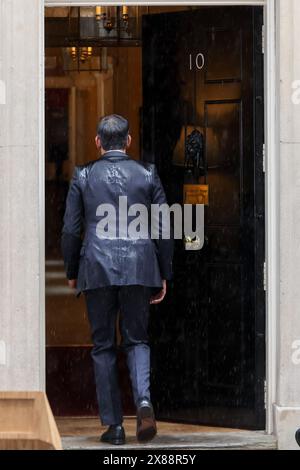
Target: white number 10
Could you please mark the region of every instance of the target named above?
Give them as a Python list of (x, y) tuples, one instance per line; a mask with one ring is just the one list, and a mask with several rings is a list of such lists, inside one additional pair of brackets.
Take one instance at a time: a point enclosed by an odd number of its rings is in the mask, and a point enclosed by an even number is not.
[(205, 62), (205, 58), (203, 53), (198, 53), (196, 56), (194, 62), (193, 59), (193, 55), (191, 54), (189, 55), (190, 63), (190, 70), (193, 70), (194, 64), (198, 70), (200, 70), (204, 68)]

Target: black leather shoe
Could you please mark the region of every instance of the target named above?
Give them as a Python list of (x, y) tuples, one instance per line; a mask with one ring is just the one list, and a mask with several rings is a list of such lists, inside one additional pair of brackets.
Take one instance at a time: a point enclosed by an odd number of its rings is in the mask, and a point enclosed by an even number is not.
[(101, 435), (100, 440), (102, 442), (116, 445), (120, 445), (125, 444), (125, 433), (124, 429), (122, 425), (110, 425), (108, 429)]
[(300, 446), (300, 429), (298, 429), (295, 436), (296, 441), (299, 446)]
[(155, 436), (157, 432), (156, 424), (153, 407), (149, 399), (147, 398), (142, 398), (138, 401), (137, 408), (137, 429), (136, 434), (138, 441), (143, 442), (152, 440)]

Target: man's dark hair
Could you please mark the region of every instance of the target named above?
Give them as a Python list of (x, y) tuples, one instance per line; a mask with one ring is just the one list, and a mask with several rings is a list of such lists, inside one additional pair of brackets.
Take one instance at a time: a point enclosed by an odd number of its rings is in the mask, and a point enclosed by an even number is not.
[(111, 150), (122, 149), (126, 147), (129, 130), (129, 123), (126, 119), (119, 115), (115, 114), (103, 117), (98, 125), (97, 132), (98, 136), (100, 137), (102, 148), (107, 151)]

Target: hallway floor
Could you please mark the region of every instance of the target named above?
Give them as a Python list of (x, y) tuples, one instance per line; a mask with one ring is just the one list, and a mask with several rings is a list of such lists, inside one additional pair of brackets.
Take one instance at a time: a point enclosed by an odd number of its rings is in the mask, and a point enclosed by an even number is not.
[(56, 420), (62, 439), (64, 449), (73, 450), (84, 449), (88, 450), (105, 449), (175, 449), (179, 450), (186, 449), (201, 449), (205, 450), (222, 449), (239, 449), (252, 450), (256, 449), (269, 450), (275, 450), (277, 446), (275, 438), (260, 431), (247, 431), (182, 424), (174, 423), (158, 422), (158, 435), (150, 443), (144, 444), (138, 443), (135, 436), (135, 431), (136, 423), (135, 418), (130, 417), (125, 419), (124, 424), (127, 438), (127, 442), (125, 446), (111, 446), (99, 442), (99, 436), (106, 428), (101, 426), (97, 418), (57, 418)]

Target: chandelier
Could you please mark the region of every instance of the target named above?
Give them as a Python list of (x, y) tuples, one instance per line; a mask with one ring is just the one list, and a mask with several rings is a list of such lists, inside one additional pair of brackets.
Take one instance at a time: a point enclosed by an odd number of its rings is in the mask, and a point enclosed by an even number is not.
[(124, 5), (122, 6), (69, 7), (65, 8), (64, 15), (47, 17), (45, 21), (45, 27), (46, 47), (54, 47), (93, 46), (97, 47), (115, 45), (116, 42), (121, 46), (140, 45), (142, 32), (142, 16), (149, 13), (149, 6), (138, 5), (134, 6)]
[(128, 34), (130, 34), (130, 30), (129, 19), (131, 18), (129, 15), (129, 6), (115, 7), (95, 6), (95, 18), (98, 23), (100, 29), (103, 28), (108, 34), (114, 29), (119, 29), (124, 31)]
[(81, 63), (85, 63), (93, 54), (93, 48), (91, 47), (78, 47), (74, 46), (69, 48), (69, 53), (71, 57), (74, 62), (78, 62), (78, 59)]
[(93, 71), (102, 70), (107, 67), (107, 48), (116, 46), (121, 47), (140, 46), (142, 39), (142, 16), (149, 13), (149, 6), (137, 5), (121, 5), (119, 6), (103, 5), (98, 6), (80, 7), (65, 7), (64, 15), (56, 16), (46, 17), (45, 24), (45, 37), (46, 47), (51, 48), (61, 47), (63, 52), (64, 71)]
[(79, 45), (85, 45), (84, 42), (89, 42), (92, 47), (94, 45), (99, 47), (104, 46), (117, 45), (140, 45), (141, 39), (141, 31), (142, 15), (148, 13), (149, 7), (140, 6), (107, 6), (85, 7), (70, 7), (68, 18), (68, 36), (70, 41), (76, 38), (81, 44)]

